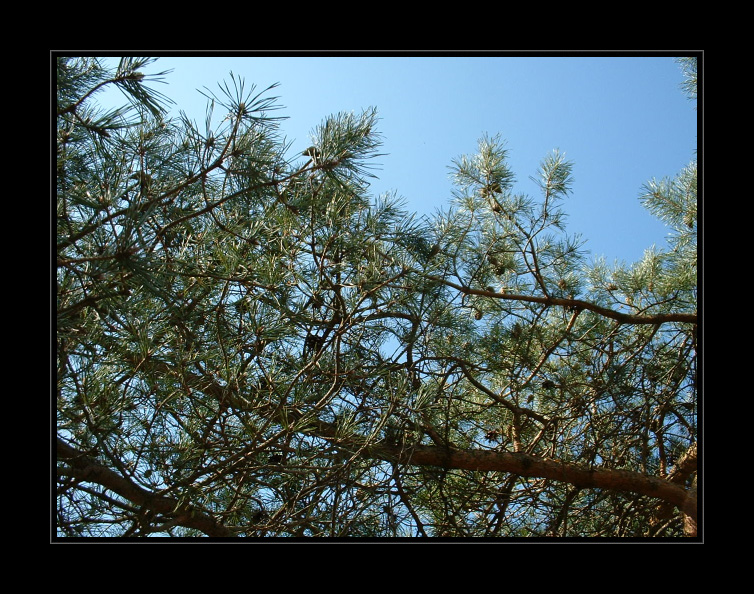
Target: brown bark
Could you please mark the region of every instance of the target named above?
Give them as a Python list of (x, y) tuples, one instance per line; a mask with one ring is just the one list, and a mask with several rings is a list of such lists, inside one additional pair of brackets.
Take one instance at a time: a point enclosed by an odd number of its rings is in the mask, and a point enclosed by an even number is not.
[(592, 469), (575, 464), (518, 453), (479, 450), (467, 451), (448, 449), (432, 446), (419, 446), (403, 452), (398, 447), (372, 449), (374, 456), (396, 460), (401, 463), (483, 471), (500, 471), (528, 477), (546, 478), (566, 482), (581, 488), (596, 488), (630, 492), (656, 498), (676, 506), (696, 524), (697, 514), (696, 490), (687, 490), (683, 486), (667, 480), (630, 471), (614, 469)]
[(173, 515), (171, 523), (199, 530), (208, 536), (221, 537), (234, 536), (231, 532), (212, 518), (185, 505), (181, 505), (176, 499), (153, 494), (85, 455), (58, 438), (57, 443), (57, 458), (69, 464), (70, 468), (64, 471), (66, 475), (98, 484), (112, 491), (135, 505), (143, 506), (147, 510), (161, 514)]

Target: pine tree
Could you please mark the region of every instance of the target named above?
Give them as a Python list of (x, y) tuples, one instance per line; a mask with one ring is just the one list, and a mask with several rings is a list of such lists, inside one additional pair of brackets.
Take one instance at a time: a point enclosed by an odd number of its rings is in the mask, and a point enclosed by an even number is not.
[[(277, 98), (233, 76), (209, 97), (206, 122), (166, 118), (168, 99), (150, 88), (155, 78), (140, 73), (153, 60), (124, 58), (112, 72), (95, 59), (57, 57), (57, 384), (57, 536), (368, 537), (695, 536), (697, 439), (696, 162), (672, 180), (648, 182), (641, 200), (675, 231), (668, 252), (650, 250), (632, 267), (585, 262), (582, 241), (567, 234), (564, 209), (571, 187), (572, 164), (556, 151), (544, 158), (536, 174), (540, 195), (519, 194), (501, 137), (482, 137), (476, 153), (454, 160), (455, 193), (446, 211), (425, 219), (412, 216), (394, 196), (370, 196), (371, 161), (381, 148), (376, 109), (330, 115), (313, 131), (311, 149), (294, 156), (280, 133)], [(128, 97), (128, 106), (103, 113), (96, 103), (97, 91), (115, 85)], [(695, 98), (696, 63), (683, 62), (689, 81)]]

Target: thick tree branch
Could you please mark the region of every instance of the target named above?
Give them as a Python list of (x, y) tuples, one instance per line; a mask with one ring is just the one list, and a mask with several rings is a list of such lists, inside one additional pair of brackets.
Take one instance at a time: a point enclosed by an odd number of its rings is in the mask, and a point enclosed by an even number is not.
[[(697, 470), (697, 444), (696, 442), (691, 445), (687, 451), (678, 461), (674, 468), (667, 476), (668, 481), (675, 484), (684, 484)], [(685, 511), (684, 526), (684, 530), (687, 535), (696, 536), (697, 532), (697, 517)], [(672, 516), (672, 503), (664, 501), (658, 506), (656, 513), (657, 520), (662, 520)], [(694, 498), (696, 498), (696, 488), (695, 483), (689, 491), (694, 493)]]
[(66, 443), (61, 439), (57, 437), (57, 458), (70, 465), (69, 475), (85, 481), (95, 483), (112, 491), (136, 505), (142, 506), (156, 513), (173, 515), (174, 519), (172, 523), (186, 527), (196, 529), (210, 536), (219, 537), (231, 537), (233, 533), (217, 522), (211, 517), (171, 498), (153, 494), (90, 458)]
[(580, 488), (596, 488), (637, 493), (673, 504), (695, 521), (697, 516), (697, 499), (695, 490), (690, 490), (670, 481), (630, 471), (611, 469), (591, 469), (575, 464), (518, 453), (476, 450), (457, 450), (431, 446), (417, 446), (409, 450), (388, 446), (376, 446), (367, 450), (375, 457), (406, 464), (470, 470), (507, 472), (522, 476), (552, 479), (569, 483)]

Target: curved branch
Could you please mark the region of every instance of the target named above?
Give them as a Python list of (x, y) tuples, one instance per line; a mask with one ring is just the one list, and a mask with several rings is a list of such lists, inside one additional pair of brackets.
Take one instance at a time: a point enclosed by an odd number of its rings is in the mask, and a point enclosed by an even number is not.
[(500, 299), (561, 306), (591, 311), (607, 318), (615, 320), (623, 324), (643, 324), (648, 325), (672, 322), (697, 323), (697, 314), (679, 313), (671, 313), (648, 315), (635, 315), (618, 312), (583, 300), (552, 297), (542, 297), (504, 293), (472, 288), (456, 284), (444, 278), (431, 275), (425, 275), (429, 279), (447, 285), (465, 294), (483, 296)]
[(209, 536), (218, 537), (226, 537), (235, 536), (232, 532), (220, 524), (213, 518), (172, 498), (156, 495), (142, 488), (108, 468), (95, 461), (66, 443), (61, 439), (57, 437), (57, 458), (64, 461), (70, 465), (70, 475), (82, 480), (95, 483), (110, 490), (137, 505), (145, 507), (157, 513), (175, 515), (174, 519), (171, 523), (198, 530)]
[(432, 446), (419, 446), (407, 451), (392, 446), (376, 446), (368, 451), (375, 457), (406, 464), (481, 471), (500, 471), (528, 477), (546, 478), (566, 482), (581, 488), (597, 488), (636, 493), (671, 503), (696, 522), (697, 515), (697, 500), (696, 489), (687, 490), (683, 486), (670, 481), (630, 471), (611, 469), (593, 469), (570, 463), (519, 453), (477, 450), (456, 450)]
[[(667, 476), (667, 481), (680, 485), (686, 482), (697, 470), (697, 444), (695, 441), (688, 449), (686, 453), (679, 459), (675, 467)], [(686, 517), (684, 519), (684, 530), (687, 535), (697, 535), (696, 516), (683, 510)], [(672, 516), (672, 503), (663, 501), (658, 507), (655, 513), (658, 519), (665, 519)], [(696, 493), (696, 486), (692, 486), (690, 492)]]

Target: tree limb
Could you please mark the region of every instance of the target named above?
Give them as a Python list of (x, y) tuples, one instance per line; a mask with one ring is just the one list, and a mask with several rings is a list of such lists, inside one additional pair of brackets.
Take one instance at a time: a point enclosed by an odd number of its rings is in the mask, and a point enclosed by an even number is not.
[(662, 500), (676, 506), (685, 514), (696, 521), (697, 515), (697, 498), (695, 489), (687, 490), (683, 486), (667, 480), (645, 475), (637, 472), (614, 469), (594, 469), (575, 464), (519, 453), (477, 450), (459, 450), (430, 446), (419, 446), (406, 450), (393, 446), (376, 446), (367, 450), (375, 457), (407, 464), (468, 470), (509, 472), (520, 476), (546, 478), (566, 482), (581, 488), (597, 488), (631, 492)]
[(61, 439), (57, 437), (57, 458), (70, 464), (70, 475), (82, 480), (95, 483), (113, 492), (137, 505), (145, 507), (156, 513), (173, 515), (175, 519), (171, 523), (198, 530), (209, 536), (218, 537), (226, 537), (235, 536), (232, 532), (220, 524), (213, 518), (174, 499), (153, 494), (90, 458), (66, 443)]
[(672, 322), (697, 323), (697, 314), (683, 313), (665, 313), (649, 315), (635, 315), (618, 312), (583, 300), (552, 297), (544, 297), (506, 293), (502, 293), (463, 286), (443, 278), (431, 275), (425, 275), (429, 279), (447, 285), (465, 294), (483, 296), (500, 299), (536, 303), (547, 305), (556, 305), (590, 311), (623, 324), (658, 324)]

